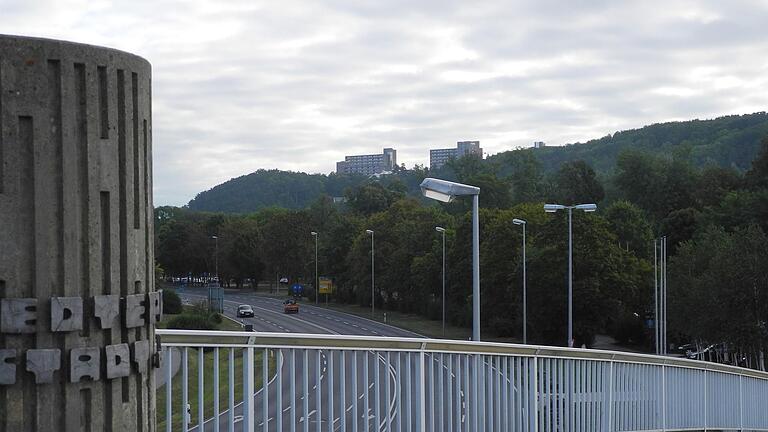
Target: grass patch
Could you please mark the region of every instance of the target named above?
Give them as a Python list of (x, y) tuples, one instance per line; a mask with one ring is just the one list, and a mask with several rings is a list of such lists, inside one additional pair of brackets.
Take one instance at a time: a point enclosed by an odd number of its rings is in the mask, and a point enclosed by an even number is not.
[[(242, 327), (239, 323), (228, 318), (222, 315), (221, 323), (215, 323), (215, 327), (214, 330), (237, 331), (242, 331)], [(178, 314), (174, 315), (164, 314), (162, 321), (158, 322), (156, 327), (163, 329), (167, 328), (170, 321), (175, 317), (179, 316)], [(194, 306), (184, 305), (182, 314), (192, 313), (194, 309)]]
[[(198, 392), (199, 350), (192, 348), (188, 348), (188, 379), (187, 384), (190, 409), (190, 427), (198, 424), (199, 407)], [(214, 394), (213, 381), (214, 374), (213, 367), (215, 351), (211, 349), (203, 354), (204, 397), (204, 419), (213, 417)], [(182, 396), (183, 373), (181, 367), (172, 380), (172, 430), (181, 430), (184, 410)], [(227, 409), (229, 401), (229, 348), (221, 348), (219, 352), (219, 389), (220, 413)], [(234, 349), (234, 395), (235, 405), (243, 401), (242, 387), (243, 383), (243, 349)], [(166, 423), (166, 386), (157, 389), (157, 416), (158, 430), (164, 430)], [(263, 382), (263, 350), (256, 350), (254, 357), (254, 385), (255, 390), (261, 389)], [(268, 361), (269, 373), (271, 377), (275, 370), (275, 359), (271, 355)], [(181, 355), (182, 347), (173, 355)]]
[[(219, 408), (221, 413), (228, 409), (229, 397), (229, 371), (232, 366), (234, 373), (234, 394), (235, 406), (243, 400), (242, 388), (243, 382), (243, 350), (239, 348), (234, 349), (234, 365), (230, 366), (229, 357), (230, 348), (221, 348), (218, 353), (219, 361)], [(199, 358), (199, 348), (187, 348), (188, 362), (188, 376), (187, 385), (190, 410), (190, 427), (197, 425), (199, 412), (198, 388)], [(213, 366), (216, 353), (211, 347), (203, 351), (204, 411), (204, 419), (213, 417), (214, 393), (213, 383), (214, 373)], [(182, 387), (183, 381), (182, 364), (172, 379), (172, 430), (182, 430), (182, 416), (185, 411), (182, 399)], [(164, 430), (166, 426), (166, 399), (167, 393), (166, 384), (156, 389), (157, 406), (156, 415), (158, 430)], [(263, 350), (257, 349), (254, 356), (254, 387), (256, 391), (262, 387), (263, 377)], [(214, 330), (242, 331), (240, 324), (224, 317)], [(268, 358), (269, 376), (273, 375), (276, 369), (274, 356)], [(174, 316), (165, 316), (162, 322), (158, 323), (158, 328), (167, 328), (168, 323)], [(174, 358), (181, 359), (183, 348), (177, 348), (172, 354)], [(185, 313), (192, 312), (193, 306), (185, 306)]]

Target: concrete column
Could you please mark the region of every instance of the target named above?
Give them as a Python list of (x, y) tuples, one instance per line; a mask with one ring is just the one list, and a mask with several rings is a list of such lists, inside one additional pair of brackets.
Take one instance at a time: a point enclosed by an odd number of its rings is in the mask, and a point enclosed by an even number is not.
[(61, 41), (0, 35), (0, 430), (13, 431), (155, 431), (154, 366), (157, 362), (154, 327), (161, 314), (161, 296), (155, 291), (154, 278), (152, 189), (151, 66), (145, 59), (116, 50)]

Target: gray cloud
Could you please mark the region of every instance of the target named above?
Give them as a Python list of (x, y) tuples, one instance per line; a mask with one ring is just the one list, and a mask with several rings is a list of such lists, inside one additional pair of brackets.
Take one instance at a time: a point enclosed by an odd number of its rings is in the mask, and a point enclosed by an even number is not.
[(479, 139), (488, 152), (495, 153), (540, 140), (556, 145), (581, 141), (654, 122), (760, 111), (768, 106), (768, 43), (763, 28), (768, 19), (768, 7), (761, 1), (529, 1), (467, 1), (285, 0), (281, 2), (148, 0), (124, 2), (0, 0), (0, 25), (6, 33), (58, 38), (114, 47), (142, 55), (152, 62), (154, 75), (155, 203), (183, 205), (196, 193), (228, 179), (265, 167), (328, 173), (345, 154), (377, 152), (384, 146), (397, 147), (399, 159), (409, 165), (428, 162), (428, 148), (452, 146), (458, 140)]

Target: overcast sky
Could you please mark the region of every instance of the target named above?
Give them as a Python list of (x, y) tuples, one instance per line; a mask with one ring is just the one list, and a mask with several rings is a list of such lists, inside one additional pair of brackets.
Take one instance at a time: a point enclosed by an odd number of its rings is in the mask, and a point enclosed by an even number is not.
[(396, 147), (400, 164), (428, 164), (428, 148), (453, 147), (458, 140), (478, 140), (490, 155), (541, 140), (553, 146), (596, 138), (613, 132), (657, 122), (766, 111), (768, 104), (768, 3), (764, 1), (464, 1), (442, 0), (259, 1), (203, 0), (196, 1), (0, 0), (0, 33), (48, 37), (113, 47), (143, 56), (153, 64), (155, 205), (183, 205), (199, 192), (231, 178), (265, 167), (328, 174), (346, 154), (379, 153), (383, 147)]

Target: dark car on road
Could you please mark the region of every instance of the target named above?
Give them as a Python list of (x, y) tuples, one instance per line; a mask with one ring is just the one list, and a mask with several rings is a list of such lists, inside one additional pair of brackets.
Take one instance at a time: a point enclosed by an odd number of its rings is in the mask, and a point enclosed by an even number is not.
[(254, 312), (251, 306), (249, 305), (239, 305), (237, 309), (237, 317), (254, 317)]

